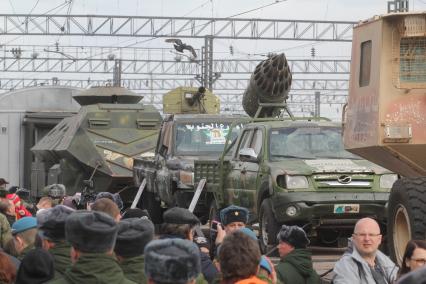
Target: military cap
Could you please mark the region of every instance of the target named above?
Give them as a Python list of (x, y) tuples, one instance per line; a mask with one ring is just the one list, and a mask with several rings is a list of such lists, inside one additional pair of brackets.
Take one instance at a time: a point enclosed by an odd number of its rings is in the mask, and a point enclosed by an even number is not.
[(187, 209), (178, 207), (173, 207), (164, 212), (163, 217), (163, 219), (164, 223), (179, 224), (184, 224), (195, 225), (200, 223), (199, 219), (191, 212)]
[(153, 239), (154, 235), (154, 225), (149, 219), (131, 218), (123, 219), (118, 223), (118, 232), (115, 246), (114, 250), (117, 255), (124, 257), (132, 257), (142, 255), (144, 251), (145, 246)]
[(43, 188), (42, 192), (44, 196), (48, 196), (52, 198), (57, 199), (64, 197), (66, 194), (66, 189), (64, 185), (62, 184), (52, 184)]
[(277, 237), (278, 240), (289, 244), (296, 248), (306, 248), (309, 244), (310, 242), (305, 231), (300, 227), (298, 226), (289, 226), (283, 225), (278, 234)]
[(65, 226), (66, 220), (69, 215), (75, 211), (75, 210), (63, 205), (58, 205), (54, 207), (47, 209), (40, 214), (37, 215), (37, 219), (39, 231), (43, 237), (53, 241), (65, 240)]
[(246, 208), (233, 205), (232, 205), (225, 208), (220, 211), (220, 217), (222, 224), (226, 226), (227, 225), (234, 222), (242, 222), (246, 224), (248, 223), (249, 212)]
[(80, 211), (76, 211), (69, 215), (65, 224), (65, 228), (66, 240), (75, 248), (83, 252), (94, 253), (104, 253), (113, 248), (116, 240), (117, 232), (117, 225), (113, 218), (103, 212), (82, 210)]
[(37, 219), (33, 217), (24, 217), (20, 219), (13, 223), (11, 230), (11, 231), (13, 235), (26, 231), (30, 229), (37, 228)]
[(181, 284), (186, 283), (196, 278), (200, 273), (201, 269), (199, 248), (192, 242), (188, 240), (178, 239), (164, 239), (160, 240), (154, 240), (147, 245), (144, 252), (145, 258), (145, 273), (147, 278), (162, 283), (174, 283)]

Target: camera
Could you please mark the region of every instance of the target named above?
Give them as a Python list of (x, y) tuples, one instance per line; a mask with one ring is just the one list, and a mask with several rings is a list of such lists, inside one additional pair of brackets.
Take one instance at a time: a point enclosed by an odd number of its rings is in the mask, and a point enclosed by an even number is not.
[(211, 228), (212, 231), (217, 231), (219, 225), (220, 227), (221, 225), (222, 230), (223, 228), (223, 227), (221, 223), (217, 221), (212, 221)]

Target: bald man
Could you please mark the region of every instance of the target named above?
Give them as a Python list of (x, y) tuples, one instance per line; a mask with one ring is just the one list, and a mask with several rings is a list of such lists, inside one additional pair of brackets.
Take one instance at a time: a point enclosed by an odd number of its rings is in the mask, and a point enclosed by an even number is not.
[(363, 218), (356, 223), (352, 237), (349, 241), (348, 250), (335, 265), (334, 270), (335, 276), (333, 280), (333, 284), (389, 284), (394, 282), (397, 274), (398, 268), (388, 257), (377, 249), (381, 243), (382, 237), (378, 223), (374, 219), (368, 218)]

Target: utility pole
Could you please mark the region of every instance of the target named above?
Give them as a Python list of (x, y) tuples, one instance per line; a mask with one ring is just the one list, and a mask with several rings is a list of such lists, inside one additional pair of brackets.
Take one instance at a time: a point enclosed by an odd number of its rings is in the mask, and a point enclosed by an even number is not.
[(121, 74), (122, 70), (121, 65), (121, 60), (119, 59), (115, 59), (113, 73), (113, 86), (116, 87), (120, 87), (121, 85)]
[(202, 46), (202, 58), (201, 63), (202, 71), (201, 82), (202, 80), (202, 85), (206, 87), (207, 89), (212, 90), (213, 84), (213, 36), (209, 35), (208, 35), (206, 36), (205, 37), (205, 43), (203, 48)]
[(388, 13), (399, 12), (408, 12), (409, 10), (409, 0), (394, 0), (392, 1), (388, 1)]
[(320, 111), (320, 93), (321, 92), (317, 91), (315, 93), (315, 104), (314, 117), (319, 118), (321, 116)]

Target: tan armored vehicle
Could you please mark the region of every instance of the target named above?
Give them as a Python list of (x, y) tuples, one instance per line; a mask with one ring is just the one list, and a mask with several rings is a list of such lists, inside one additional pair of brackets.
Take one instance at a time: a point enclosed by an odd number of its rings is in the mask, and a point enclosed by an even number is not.
[(344, 142), (346, 149), (399, 174), (403, 178), (394, 183), (388, 205), (388, 240), (391, 256), (400, 263), (408, 239), (425, 239), (426, 229), (426, 115), (426, 13), (396, 13), (376, 17), (360, 23), (354, 28), (353, 39), (351, 73), (348, 104), (344, 116)]

